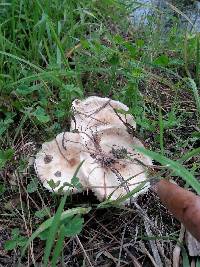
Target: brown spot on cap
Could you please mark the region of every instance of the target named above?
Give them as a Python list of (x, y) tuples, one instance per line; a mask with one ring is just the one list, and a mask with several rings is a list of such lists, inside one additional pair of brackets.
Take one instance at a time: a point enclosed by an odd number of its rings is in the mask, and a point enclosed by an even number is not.
[(77, 160), (74, 158), (70, 159), (68, 162), (72, 168), (74, 166), (77, 164)]
[(44, 158), (44, 163), (47, 164), (51, 162), (53, 158), (53, 156), (51, 155), (46, 155)]
[(61, 173), (62, 172), (58, 171), (54, 174), (56, 177), (61, 177)]

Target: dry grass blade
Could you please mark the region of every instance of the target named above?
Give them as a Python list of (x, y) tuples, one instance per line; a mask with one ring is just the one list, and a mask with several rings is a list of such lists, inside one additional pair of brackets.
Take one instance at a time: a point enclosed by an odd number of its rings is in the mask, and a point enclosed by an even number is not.
[[(154, 240), (149, 240), (149, 241), (151, 248), (154, 258), (156, 265), (156, 266), (163, 267), (163, 264), (160, 257), (156, 243)], [(145, 219), (144, 222), (145, 228), (147, 235), (148, 236), (152, 237), (151, 236), (153, 235), (149, 225)]]
[(192, 89), (193, 95), (194, 95), (194, 99), (196, 102), (197, 111), (197, 115), (199, 123), (200, 123), (200, 97), (197, 86), (193, 79), (189, 78), (189, 83)]
[(141, 251), (148, 256), (151, 262), (154, 267), (159, 267), (159, 265), (158, 265), (153, 257), (146, 248), (143, 242), (140, 242)]
[(179, 236), (178, 241), (173, 251), (173, 267), (179, 267), (180, 265), (180, 255), (181, 249), (180, 244), (182, 244), (184, 238), (185, 230), (185, 226), (184, 228), (183, 224), (181, 224), (181, 227)]
[(193, 24), (189, 17), (185, 14), (179, 9), (175, 6), (168, 2), (166, 2), (169, 7), (178, 14), (182, 16), (193, 26)]
[(124, 229), (122, 235), (121, 243), (120, 248), (118, 259), (118, 262), (116, 267), (120, 267), (121, 256), (122, 250), (124, 239), (125, 232), (126, 230), (126, 226), (127, 226), (125, 223)]
[(76, 237), (75, 237), (83, 252), (89, 264), (89, 266), (93, 267), (94, 266), (91, 262), (89, 257), (82, 244), (78, 236), (76, 234)]
[[(137, 260), (133, 254), (129, 251), (127, 247), (122, 246), (123, 250), (127, 253), (130, 258), (131, 258), (133, 266), (136, 267), (142, 267), (138, 260)], [(118, 241), (116, 237), (103, 225), (95, 219), (96, 222), (110, 235), (117, 243), (121, 245), (120, 242), (121, 241)]]

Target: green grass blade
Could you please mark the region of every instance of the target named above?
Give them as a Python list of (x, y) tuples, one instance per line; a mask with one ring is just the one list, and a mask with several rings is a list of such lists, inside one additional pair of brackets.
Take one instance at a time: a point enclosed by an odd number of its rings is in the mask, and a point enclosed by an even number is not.
[(143, 189), (146, 182), (142, 182), (144, 183), (139, 184), (136, 188), (129, 192), (125, 195), (115, 200), (106, 200), (98, 205), (98, 208), (102, 208), (115, 205), (119, 205), (126, 200), (130, 198), (136, 193)]
[[(22, 251), (21, 255), (21, 259), (23, 257), (26, 251), (26, 250), (33, 240), (41, 233), (51, 227), (54, 221), (55, 217), (54, 215), (52, 218), (50, 218), (41, 224), (37, 229), (31, 236), (28, 240)], [(74, 216), (72, 215), (80, 214), (84, 214), (88, 213), (91, 209), (92, 208), (83, 208), (79, 207), (81, 208), (75, 208), (62, 212), (60, 218), (60, 222), (64, 221), (65, 219)], [(84, 161), (82, 161), (79, 165), (75, 172), (73, 177), (76, 177), (80, 168), (82, 165)]]
[[(62, 199), (59, 206), (57, 211), (52, 222), (50, 231), (51, 233), (48, 238), (46, 242), (46, 244), (44, 254), (44, 261), (43, 266), (45, 267), (48, 265), (48, 261), (50, 256), (51, 250), (54, 243), (55, 238), (57, 233), (61, 218), (62, 211), (63, 211), (66, 200), (68, 196), (68, 192), (67, 192)], [(72, 178), (72, 179), (77, 176), (78, 172), (82, 165), (84, 161), (82, 161), (77, 168)]]
[(189, 267), (190, 265), (189, 258), (185, 248), (183, 246), (181, 252), (182, 252), (183, 266), (184, 267)]
[(143, 182), (140, 184), (134, 189), (129, 192), (124, 196), (121, 197), (117, 199), (112, 202), (114, 205), (118, 205), (125, 201), (133, 196), (135, 196), (133, 195), (143, 189), (146, 182)]
[(155, 152), (153, 152), (141, 147), (135, 147), (135, 149), (147, 156), (148, 156), (154, 160), (158, 161), (161, 164), (172, 170), (175, 174), (179, 176), (184, 180), (199, 194), (200, 194), (200, 184), (196, 178), (184, 167), (179, 163), (176, 161), (171, 160)]
[(41, 72), (42, 70), (43, 69), (30, 62), (24, 59), (14, 55), (13, 54), (2, 51), (0, 51), (0, 54), (11, 58), (15, 60), (25, 64), (35, 69), (36, 70)]
[(63, 244), (65, 236), (65, 226), (63, 223), (60, 228), (60, 231), (57, 243), (56, 244), (53, 254), (53, 257), (51, 263), (51, 267), (56, 267), (56, 263), (63, 248)]
[[(62, 62), (61, 53), (59, 48), (57, 45), (56, 52), (56, 57), (57, 63), (59, 67), (60, 68), (61, 68)], [(57, 24), (58, 38), (60, 36), (61, 30), (61, 25), (62, 25), (60, 21), (58, 21)]]
[[(51, 227), (52, 224), (54, 219), (54, 216), (48, 219), (40, 225), (37, 229), (31, 236), (28, 240), (22, 251), (21, 255), (21, 259), (24, 255), (26, 250), (31, 243), (35, 238), (39, 236), (39, 234)], [(65, 220), (68, 218), (73, 216), (77, 214), (86, 214), (92, 209), (90, 208), (84, 208), (78, 207), (80, 208), (73, 208), (66, 211), (62, 212), (60, 220), (61, 222)]]
[(43, 266), (46, 267), (48, 265), (48, 261), (50, 256), (51, 250), (54, 243), (54, 242), (57, 232), (60, 222), (62, 212), (64, 208), (65, 203), (68, 195), (68, 193), (66, 193), (62, 199), (55, 215), (50, 228), (50, 233), (51, 233), (48, 237), (46, 243), (44, 254), (44, 261)]
[(159, 137), (160, 141), (160, 146), (161, 154), (164, 155), (164, 140), (163, 142), (164, 138), (164, 131), (163, 120), (162, 115), (161, 106), (159, 106), (159, 127), (160, 133)]
[(199, 82), (200, 68), (199, 70), (200, 66), (200, 44), (199, 40), (200, 36), (199, 34), (196, 35), (197, 41), (196, 56), (196, 82), (197, 86), (199, 86)]
[(190, 86), (192, 89), (195, 101), (196, 101), (197, 113), (198, 118), (200, 121), (200, 97), (196, 84), (193, 79), (189, 78), (188, 78)]
[(184, 162), (197, 155), (200, 155), (200, 148), (195, 148), (197, 149), (194, 149), (185, 154), (179, 161), (182, 162)]
[(200, 258), (197, 258), (196, 265), (196, 267), (200, 267)]
[(52, 33), (52, 36), (59, 50), (63, 60), (67, 69), (70, 70), (70, 67), (68, 61), (62, 48), (62, 45), (57, 35), (51, 22), (48, 18), (47, 21), (47, 22), (50, 29)]
[(23, 83), (37, 81), (38, 79), (46, 81), (50, 81), (55, 85), (59, 86), (63, 86), (62, 80), (59, 78), (66, 76), (70, 78), (72, 77), (72, 78), (76, 77), (76, 75), (80, 73), (76, 72), (76, 73), (73, 71), (64, 71), (64, 72), (60, 70), (59, 72), (55, 71), (43, 71), (39, 73), (32, 75), (24, 77), (14, 82), (8, 84), (5, 88), (9, 88), (17, 86), (18, 84), (22, 84)]
[(16, 139), (20, 132), (23, 127), (24, 124), (29, 117), (29, 115), (27, 112), (22, 118), (20, 122), (18, 127), (17, 127), (15, 131), (15, 135), (13, 139), (12, 140), (12, 145), (14, 146)]

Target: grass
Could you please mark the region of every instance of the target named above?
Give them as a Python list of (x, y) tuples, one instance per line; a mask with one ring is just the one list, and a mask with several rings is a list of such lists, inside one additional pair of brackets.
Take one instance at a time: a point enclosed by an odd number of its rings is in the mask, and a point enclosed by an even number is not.
[[(46, 266), (53, 250), (52, 266), (57, 264), (71, 266), (86, 266), (91, 263), (101, 267), (105, 264), (120, 266), (128, 266), (138, 259), (141, 264), (152, 266), (152, 258), (148, 256), (152, 254), (153, 245), (148, 238), (149, 233), (144, 218), (148, 218), (151, 228), (152, 236), (158, 237), (157, 242), (160, 257), (163, 265), (170, 262), (174, 244), (180, 229), (179, 223), (172, 218), (152, 192), (138, 198), (138, 202), (144, 211), (146, 217), (139, 215), (137, 208), (111, 208), (97, 209), (98, 201), (91, 195), (68, 196), (62, 203), (60, 197), (46, 191), (38, 181), (32, 165), (33, 158), (43, 142), (51, 139), (57, 134), (69, 128), (71, 114), (70, 109), (72, 100), (92, 95), (107, 96), (119, 100), (128, 105), (137, 122), (138, 134), (148, 145), (148, 149), (156, 152), (153, 156), (165, 165), (167, 160), (173, 164), (172, 169), (180, 168), (180, 173), (172, 173), (172, 178), (184, 187), (184, 180), (179, 179), (177, 175), (182, 176), (189, 185), (199, 188), (199, 126), (200, 107), (199, 98), (199, 34), (187, 32), (179, 27), (181, 12), (170, 15), (170, 26), (166, 27), (162, 22), (166, 14), (155, 9), (155, 15), (147, 18), (147, 23), (136, 27), (130, 23), (128, 16), (137, 5), (134, 1), (97, 0), (65, 1), (13, 1), (0, 3), (0, 159), (0, 186), (1, 242), (0, 249), (5, 252), (1, 263), (9, 266), (15, 266), (17, 258), (26, 244), (31, 245), (22, 260), (26, 267), (44, 262)], [(30, 239), (33, 233), (38, 231), (43, 223), (61, 216), (60, 203), (64, 204), (66, 210), (77, 206), (77, 212), (66, 223), (66, 230), (77, 223), (77, 233), (82, 229), (79, 237), (66, 231), (58, 218), (54, 225), (54, 234), (51, 239), (45, 231), (35, 240)], [(81, 224), (83, 217), (79, 216), (79, 209), (93, 206), (91, 210), (84, 218), (84, 225)], [(163, 171), (163, 178), (170, 173)]]

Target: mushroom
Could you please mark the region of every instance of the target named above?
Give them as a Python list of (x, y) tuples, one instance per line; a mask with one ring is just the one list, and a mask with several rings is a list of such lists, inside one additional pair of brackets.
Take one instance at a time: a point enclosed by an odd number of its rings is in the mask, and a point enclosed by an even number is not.
[[(70, 190), (75, 194), (78, 190), (73, 187), (71, 179), (82, 161), (85, 161), (78, 172), (78, 178), (84, 190), (91, 189), (100, 201), (110, 197), (113, 200), (126, 195), (129, 192), (136, 188), (139, 184), (144, 183), (141, 191), (134, 195), (135, 196), (142, 192), (145, 192), (149, 187), (149, 183), (147, 180), (147, 167), (152, 164), (151, 159), (135, 151), (132, 145), (143, 146), (141, 142), (130, 134), (129, 129), (134, 131), (136, 127), (135, 121), (130, 114), (126, 114), (128, 107), (120, 102), (112, 100), (108, 98), (90, 97), (82, 101), (78, 100), (74, 100), (72, 106), (74, 113), (74, 120), (71, 124), (71, 132), (60, 133), (54, 140), (43, 144), (41, 151), (36, 155), (35, 164), (36, 172), (46, 188), (52, 191), (49, 181), (53, 180), (55, 185), (53, 191), (58, 192), (62, 189), (63, 191)], [(117, 110), (122, 110), (121, 114)]]
[(71, 123), (71, 130), (77, 130), (80, 132), (86, 132), (90, 134), (94, 131), (105, 129), (111, 125), (115, 125), (121, 128), (126, 129), (129, 125), (134, 131), (136, 128), (136, 124), (133, 117), (129, 114), (125, 114), (128, 112), (129, 108), (121, 102), (112, 100), (108, 98), (104, 98), (92, 96), (82, 101), (77, 99), (73, 101), (72, 105), (72, 109), (74, 113), (74, 117)]
[[(80, 137), (78, 133), (65, 132), (59, 134), (55, 139), (49, 142), (44, 143), (40, 152), (36, 155), (35, 164), (35, 169), (39, 178), (42, 182), (44, 187), (51, 191), (58, 192), (59, 189), (63, 189), (63, 191), (70, 190), (75, 194), (78, 190), (72, 186), (70, 186), (72, 178), (80, 163), (80, 149), (81, 151)], [(83, 182), (83, 177), (80, 169), (78, 173), (79, 180)], [(56, 187), (54, 189), (50, 185), (50, 181), (53, 181)]]
[(137, 138), (133, 137), (122, 128), (112, 127), (96, 132), (89, 140), (82, 135), (82, 144), (85, 144), (85, 148), (80, 155), (81, 160), (85, 160), (82, 170), (88, 188), (92, 190), (100, 201), (101, 201), (110, 197), (111, 200), (115, 200), (125, 195), (134, 189), (143, 182), (145, 183), (141, 191), (136, 193), (134, 196), (135, 197), (142, 192), (146, 192), (150, 185), (147, 178), (147, 173), (146, 171), (148, 166), (152, 165), (151, 159), (135, 151), (132, 145), (143, 146), (141, 142)]
[[(138, 146), (143, 147), (143, 144), (129, 132), (130, 128), (134, 131), (136, 127), (135, 121), (130, 114), (126, 114), (128, 107), (120, 102), (112, 100), (108, 98), (90, 97), (82, 101), (78, 100), (74, 100), (71, 107), (74, 111), (74, 119), (71, 123), (71, 131), (78, 130), (78, 132), (65, 132), (58, 135), (54, 140), (44, 143), (40, 152), (36, 155), (35, 164), (35, 169), (44, 186), (48, 189), (56, 192), (70, 190), (73, 194), (79, 191), (72, 182), (72, 178), (78, 169), (77, 175), (84, 190), (91, 189), (100, 201), (107, 199), (116, 200), (124, 196), (134, 190), (141, 184), (141, 190), (132, 196), (135, 197), (142, 193), (146, 192), (150, 186), (148, 179), (148, 167), (152, 165), (151, 159), (135, 150), (133, 146)], [(163, 203), (176, 218), (181, 221), (192, 234), (200, 241), (200, 197), (175, 185), (164, 180), (157, 183), (156, 190), (158, 195)], [(54, 181), (55, 187), (50, 186), (50, 180)], [(80, 169), (78, 168), (83, 160), (84, 162)], [(123, 203), (128, 203), (123, 198)], [(128, 200), (132, 200), (129, 194)], [(121, 109), (123, 112), (116, 111)]]

